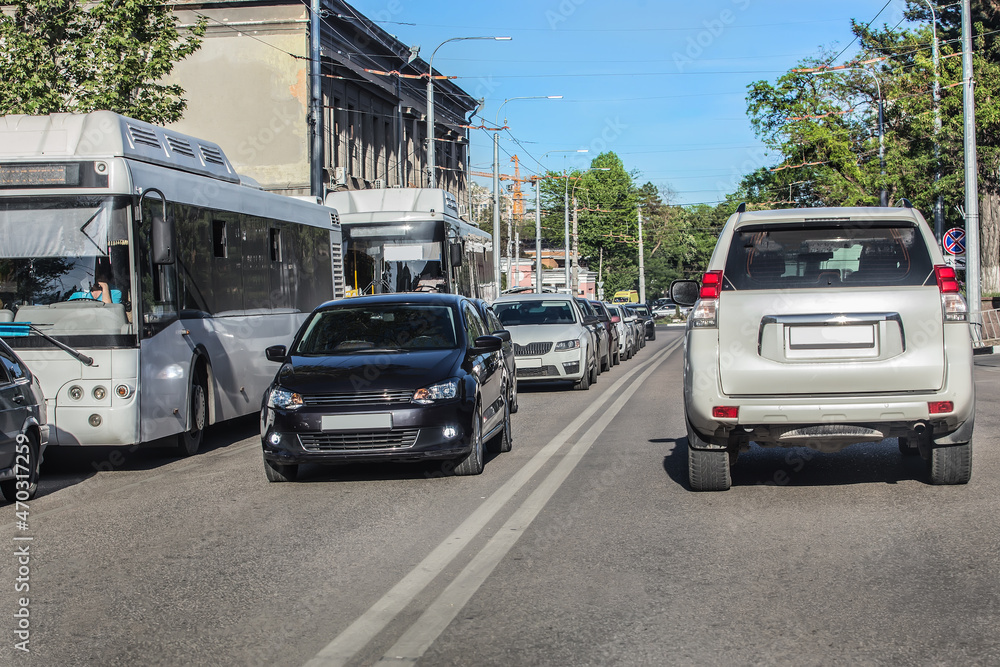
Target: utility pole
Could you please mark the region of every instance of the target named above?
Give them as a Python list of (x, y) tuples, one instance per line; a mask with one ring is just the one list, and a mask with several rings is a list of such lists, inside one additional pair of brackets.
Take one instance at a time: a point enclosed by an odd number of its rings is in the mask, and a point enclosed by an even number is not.
[(975, 113), (971, 35), (971, 15), (970, 0), (962, 0), (962, 28), (961, 32), (962, 44), (964, 125), (964, 148), (966, 259), (966, 294), (972, 321), (978, 323), (981, 304), (978, 187), (978, 169), (976, 152)]
[[(941, 178), (940, 150), (939, 137), (942, 125), (940, 113), (939, 48), (936, 30), (936, 12), (932, 0), (924, 0), (930, 10), (932, 19), (932, 57), (934, 73), (933, 93), (934, 123), (934, 147), (935, 169), (934, 179), (936, 186)], [(944, 229), (943, 195), (939, 193), (935, 199), (934, 208), (934, 226), (936, 238), (939, 244), (942, 242)]]
[(577, 201), (574, 193), (572, 200), (573, 213), (572, 230), (572, 257), (573, 261), (572, 270), (572, 294), (576, 297), (579, 293), (579, 263), (578, 240), (578, 224)]
[(324, 138), (322, 97), (321, 58), (321, 0), (311, 0), (309, 29), (310, 73), (310, 123), (312, 131), (310, 157), (310, 192), (313, 197), (323, 198)]
[(512, 280), (513, 274), (512, 251), (513, 234), (512, 230), (513, 220), (513, 200), (508, 208), (507, 229), (507, 262), (508, 268), (507, 289), (513, 288)]
[(570, 242), (569, 217), (569, 198), (568, 177), (567, 172), (564, 168), (563, 173), (563, 177), (565, 181), (564, 200), (564, 254), (565, 286), (568, 293), (573, 294), (571, 287), (571, 265)]
[(646, 303), (644, 268), (644, 251), (642, 227), (641, 205), (637, 206), (638, 222), (638, 232), (639, 254), (638, 260), (639, 270), (639, 297), (640, 303)]
[(536, 234), (535, 247), (535, 293), (542, 293), (542, 283), (543, 279), (541, 249), (541, 231), (540, 208), (540, 178), (535, 178), (535, 193), (536, 197), (535, 206), (535, 230)]
[(497, 296), (501, 295), (501, 276), (500, 263), (501, 249), (500, 226), (500, 188), (499, 165), (499, 136), (498, 131), (494, 129), (493, 139), (493, 252), (494, 278)]

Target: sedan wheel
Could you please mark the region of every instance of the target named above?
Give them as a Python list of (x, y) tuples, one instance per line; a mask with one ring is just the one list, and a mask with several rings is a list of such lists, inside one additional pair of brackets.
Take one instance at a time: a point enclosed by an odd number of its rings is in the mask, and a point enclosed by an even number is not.
[(468, 455), (463, 459), (459, 461), (454, 470), (455, 475), (464, 476), (481, 474), (484, 467), (484, 447), (482, 437), (482, 406), (477, 404), (472, 421), (470, 439), (472, 443), (472, 449)]
[(510, 402), (506, 402), (504, 409), (504, 418), (502, 431), (490, 441), (489, 446), (491, 453), (503, 453), (511, 451), (512, 447), (511, 412)]

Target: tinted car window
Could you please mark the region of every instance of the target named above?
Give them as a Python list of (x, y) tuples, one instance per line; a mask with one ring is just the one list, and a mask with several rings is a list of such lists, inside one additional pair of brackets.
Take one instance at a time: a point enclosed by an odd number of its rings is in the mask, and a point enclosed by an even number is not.
[(469, 346), (473, 345), (476, 338), (486, 334), (485, 327), (477, 312), (470, 304), (466, 304), (464, 309), (466, 324), (466, 334)]
[(600, 320), (605, 321), (610, 319), (609, 315), (602, 304), (598, 303), (590, 303), (591, 306)]
[(458, 346), (454, 312), (449, 306), (403, 304), (340, 307), (315, 312), (307, 323), (302, 337), (291, 353), (298, 355), (352, 354), (368, 350), (401, 349), (450, 349)]
[(579, 299), (577, 302), (585, 316), (591, 316), (596, 317), (596, 314), (590, 303), (585, 300)]
[(575, 322), (570, 303), (561, 300), (545, 301), (506, 302), (494, 304), (494, 309), (500, 322), (504, 327), (509, 326), (544, 324), (566, 324)]
[(25, 378), (26, 374), (24, 369), (18, 361), (17, 361), (4, 350), (0, 349), (0, 362), (11, 381), (17, 381)]
[(723, 290), (735, 290), (837, 287), (842, 285), (887, 286), (924, 285), (933, 273), (933, 267), (922, 237), (916, 228), (905, 223), (897, 224), (859, 225), (849, 226), (776, 225), (770, 226), (757, 225), (739, 230), (735, 233), (730, 247), (724, 274)]

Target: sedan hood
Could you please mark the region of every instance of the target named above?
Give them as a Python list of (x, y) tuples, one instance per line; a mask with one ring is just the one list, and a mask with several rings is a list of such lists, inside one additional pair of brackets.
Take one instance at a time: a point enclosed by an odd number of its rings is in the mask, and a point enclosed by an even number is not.
[(523, 325), (507, 327), (511, 334), (512, 342), (523, 346), (535, 342), (556, 342), (580, 338), (585, 330), (581, 324), (543, 324), (541, 325)]
[(361, 391), (388, 390), (413, 390), (454, 376), (464, 357), (464, 349), (410, 351), (401, 353), (381, 354), (377, 353), (346, 355), (312, 356), (294, 356), (278, 371), (276, 382), (285, 389), (305, 394), (324, 393), (349, 393)]

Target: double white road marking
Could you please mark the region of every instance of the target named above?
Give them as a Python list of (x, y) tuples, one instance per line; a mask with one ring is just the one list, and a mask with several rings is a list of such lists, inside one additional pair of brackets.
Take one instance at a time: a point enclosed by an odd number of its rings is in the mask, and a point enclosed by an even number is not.
[(610, 406), (570, 449), (562, 459), (462, 571), (426, 609), (417, 620), (382, 657), (381, 663), (416, 662), (446, 628), (512, 547), (570, 474), (596, 440), (648, 377), (683, 341), (678, 339), (619, 379), (487, 499), (457, 528), (422, 561), (370, 608), (306, 663), (306, 667), (331, 667), (345, 664), (359, 653), (428, 586), (484, 528), (494, 515), (569, 441), (571, 437), (612, 399), (617, 398)]

